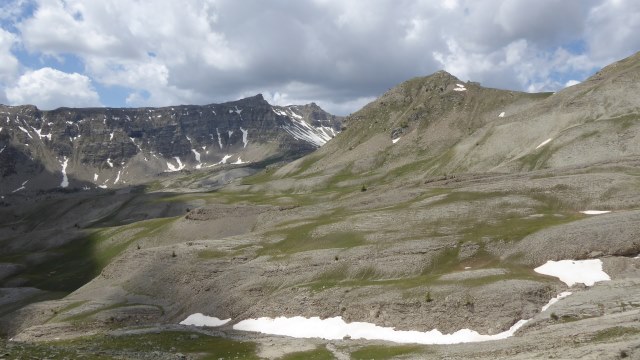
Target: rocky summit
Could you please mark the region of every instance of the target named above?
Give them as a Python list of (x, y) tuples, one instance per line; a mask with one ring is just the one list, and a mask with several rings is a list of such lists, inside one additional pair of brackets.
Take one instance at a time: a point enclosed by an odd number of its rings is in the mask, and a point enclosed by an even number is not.
[(114, 188), (148, 182), (163, 173), (194, 170), (232, 164), (271, 162), (297, 158), (314, 150), (336, 135), (341, 130), (341, 118), (329, 114), (313, 103), (301, 106), (271, 106), (259, 95), (252, 97), (228, 103), (199, 106), (177, 106), (161, 108), (94, 108), (84, 109), (62, 108), (50, 111), (41, 111), (33, 106), (0, 106), (0, 173), (2, 177), (0, 191), (2, 195), (31, 193), (41, 190)]
[[(527, 359), (534, 358), (640, 359), (640, 123), (640, 53), (610, 65), (582, 83), (554, 93), (534, 94), (487, 88), (478, 83), (464, 82), (443, 71), (406, 81), (346, 118), (332, 117), (315, 106), (270, 107), (260, 96), (221, 105), (144, 109), (60, 109), (44, 113), (27, 106), (1, 109), (7, 120), (0, 131), (3, 205), (0, 209), (0, 324), (3, 352), (8, 358), (117, 358), (172, 359), (186, 358), (311, 359)], [(36, 189), (85, 188), (89, 191), (32, 191)], [(31, 189), (28, 201), (18, 198)]]

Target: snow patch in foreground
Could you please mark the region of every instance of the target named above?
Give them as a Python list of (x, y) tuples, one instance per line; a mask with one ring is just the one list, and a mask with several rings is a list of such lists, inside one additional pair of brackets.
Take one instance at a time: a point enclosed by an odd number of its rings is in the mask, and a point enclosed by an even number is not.
[(207, 316), (201, 313), (196, 313), (187, 317), (187, 318), (178, 324), (183, 325), (203, 326), (212, 327), (216, 327), (221, 326), (231, 321), (231, 318), (223, 320), (216, 317)]
[(289, 318), (284, 317), (270, 318), (265, 317), (261, 318), (244, 320), (232, 326), (234, 330), (259, 332), (268, 334), (289, 336), (299, 338), (320, 338), (330, 340), (338, 340), (347, 337), (354, 339), (383, 340), (401, 343), (440, 344), (452, 344), (505, 339), (511, 336), (529, 320), (519, 320), (509, 330), (493, 335), (482, 335), (475, 331), (467, 329), (462, 329), (451, 334), (443, 334), (436, 329), (427, 332), (395, 330), (391, 327), (382, 327), (371, 323), (359, 322), (346, 323), (340, 316), (324, 319), (317, 317), (306, 318), (299, 316)]
[(606, 210), (586, 210), (584, 211), (580, 211), (580, 213), (588, 215), (597, 215), (609, 213), (612, 211)]
[(537, 149), (538, 149), (543, 146), (547, 144), (551, 141), (552, 141), (552, 138), (550, 138), (546, 140), (539, 144), (536, 148)]
[[(478, 342), (506, 339), (514, 335), (516, 331), (532, 319), (521, 319), (504, 332), (492, 335), (483, 335), (473, 330), (462, 329), (450, 334), (443, 334), (436, 329), (427, 332), (395, 330), (391, 327), (382, 327), (371, 323), (359, 322), (346, 323), (340, 316), (326, 319), (315, 317), (308, 318), (297, 316), (289, 318), (285, 317), (249, 319), (241, 321), (233, 326), (233, 330), (249, 331), (300, 338), (320, 338), (330, 340), (336, 340), (343, 339), (348, 336), (352, 339), (383, 340), (399, 343), (440, 344), (452, 344)], [(569, 296), (572, 292), (563, 292), (542, 307), (541, 312), (546, 310), (560, 299)]]
[(602, 269), (602, 261), (599, 259), (590, 259), (588, 260), (572, 260), (548, 261), (543, 265), (534, 269), (535, 272), (542, 274), (556, 277), (570, 286), (578, 283), (582, 283), (587, 286), (591, 286), (600, 281), (607, 281), (612, 279)]

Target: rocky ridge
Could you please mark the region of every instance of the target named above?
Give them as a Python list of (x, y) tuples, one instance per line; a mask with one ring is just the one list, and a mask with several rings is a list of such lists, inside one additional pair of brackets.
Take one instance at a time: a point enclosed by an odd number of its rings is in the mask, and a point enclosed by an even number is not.
[(327, 113), (315, 104), (299, 106), (271, 106), (260, 95), (228, 103), (199, 106), (176, 106), (160, 108), (94, 108), (82, 109), (62, 108), (44, 112), (33, 106), (0, 106), (0, 173), (2, 177), (0, 191), (1, 195), (55, 188), (110, 188), (150, 181), (158, 174), (183, 170), (194, 170), (228, 164), (254, 163), (272, 159), (296, 158), (313, 151), (335, 136), (341, 129), (341, 118)]

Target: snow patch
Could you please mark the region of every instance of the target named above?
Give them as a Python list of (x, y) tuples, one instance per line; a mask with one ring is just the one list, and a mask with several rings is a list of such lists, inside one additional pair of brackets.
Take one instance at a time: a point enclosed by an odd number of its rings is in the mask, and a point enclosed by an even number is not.
[(110, 133), (110, 137), (109, 141), (113, 140), (114, 134), (114, 132), (112, 132)]
[(68, 163), (68, 158), (66, 157), (64, 157), (64, 162), (61, 162), (62, 168), (62, 173), (63, 177), (62, 181), (60, 185), (63, 188), (67, 188), (69, 185), (68, 177), (66, 171), (66, 170)]
[(241, 321), (233, 326), (234, 330), (259, 332), (267, 334), (282, 335), (300, 338), (320, 338), (330, 340), (339, 340), (348, 336), (353, 339), (384, 340), (399, 343), (440, 344), (453, 344), (504, 339), (510, 337), (529, 320), (521, 320), (515, 323), (509, 330), (493, 335), (482, 335), (475, 331), (467, 329), (462, 329), (451, 334), (443, 334), (436, 329), (427, 332), (395, 330), (391, 327), (382, 327), (371, 323), (359, 322), (346, 323), (340, 316), (324, 319), (317, 317), (306, 318), (299, 316), (289, 318), (284, 317), (249, 319)]
[(112, 169), (114, 165), (113, 164), (110, 158), (109, 157), (106, 161), (108, 165), (109, 165)]
[(231, 155), (227, 155), (229, 154), (225, 155), (222, 159), (218, 164), (226, 164), (227, 160), (233, 156)]
[(235, 160), (237, 161), (231, 164), (237, 165), (244, 164), (248, 162), (244, 162), (242, 161), (240, 155), (237, 160)]
[(501, 112), (498, 116), (498, 117), (503, 118), (505, 116), (505, 112)]
[(98, 179), (99, 175), (96, 173), (94, 173), (94, 178), (93, 179), (95, 180), (93, 180), (95, 183)]
[(19, 191), (24, 190), (26, 189), (25, 185), (27, 184), (29, 180), (27, 180), (22, 183), (21, 187), (18, 188), (12, 191), (12, 193), (15, 193)]
[(455, 91), (465, 91), (467, 90), (463, 84), (456, 84), (456, 88), (452, 89)]
[(120, 179), (121, 171), (120, 169), (117, 174), (117, 176), (114, 182), (114, 185), (118, 183)]
[(2, 150), (1, 148), (0, 151), (0, 155), (6, 148), (6, 146), (3, 146)]
[(179, 323), (181, 325), (189, 325), (203, 327), (201, 326), (211, 327), (215, 327), (222, 326), (232, 320), (230, 319), (222, 320), (216, 317), (212, 317), (204, 315), (201, 313), (197, 313), (190, 315), (184, 320)]
[(27, 129), (23, 128), (22, 126), (18, 126), (19, 129), (28, 135), (28, 137), (32, 139), (33, 138), (32, 136)]
[(543, 146), (547, 144), (551, 141), (552, 141), (552, 138), (550, 138), (546, 140), (539, 144), (535, 149), (538, 149)]
[(177, 167), (172, 164), (169, 162), (167, 162), (168, 170), (165, 172), (174, 172), (182, 170), (186, 167), (185, 166), (184, 163), (183, 165), (179, 157), (173, 157), (175, 158), (178, 165)]
[(394, 144), (397, 143), (400, 139), (402, 137), (398, 137), (398, 138), (392, 140), (393, 145)]
[(216, 130), (218, 142), (220, 149), (224, 148), (223, 147), (221, 139), (220, 133), (217, 127)]
[(588, 260), (572, 260), (548, 261), (543, 265), (533, 270), (538, 273), (555, 277), (566, 283), (570, 287), (577, 283), (582, 283), (587, 286), (591, 286), (600, 281), (607, 281), (612, 279), (602, 269), (602, 261), (599, 259), (590, 259)]
[(306, 141), (318, 147), (322, 146), (328, 141), (333, 138), (323, 131), (318, 131), (317, 128), (311, 126), (303, 121), (292, 121), (292, 125), (285, 125), (281, 127), (296, 139)]
[(241, 127), (240, 128), (240, 129), (243, 135), (242, 134), (242, 139), (244, 146), (245, 149), (248, 143), (248, 130), (246, 130)]
[[(34, 127), (31, 127), (36, 134), (37, 134), (40, 139), (44, 138), (48, 138), (49, 141), (51, 141), (51, 133), (46, 135), (42, 135), (42, 128), (40, 129), (39, 130)], [(0, 129), (1, 131), (1, 127)]]
[(542, 307), (541, 312), (543, 312), (549, 308), (550, 306), (554, 304), (558, 301), (572, 294), (572, 292), (562, 292), (557, 296), (551, 299), (546, 305)]
[(201, 160), (200, 153), (194, 149), (192, 149), (190, 150), (194, 153), (196, 161), (199, 163), (201, 162)]
[(606, 210), (586, 210), (584, 211), (580, 211), (580, 213), (588, 215), (597, 215), (609, 213), (612, 211)]
[(130, 139), (135, 146), (137, 147), (140, 152), (142, 152), (142, 150), (140, 146), (136, 143), (133, 137), (130, 137)]

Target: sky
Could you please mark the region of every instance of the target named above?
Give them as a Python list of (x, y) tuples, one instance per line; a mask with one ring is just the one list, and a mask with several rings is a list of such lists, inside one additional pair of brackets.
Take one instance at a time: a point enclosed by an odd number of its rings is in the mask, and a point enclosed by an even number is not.
[(266, 100), (275, 105), (316, 103), (333, 114), (348, 115), (403, 81), (444, 69), (461, 79), (480, 82), (483, 86), (532, 92), (555, 91), (584, 80), (602, 67), (640, 51), (640, 0), (238, 0), (0, 0), (0, 103), (14, 105), (33, 104), (44, 110), (60, 107), (132, 107), (220, 103), (262, 93)]

